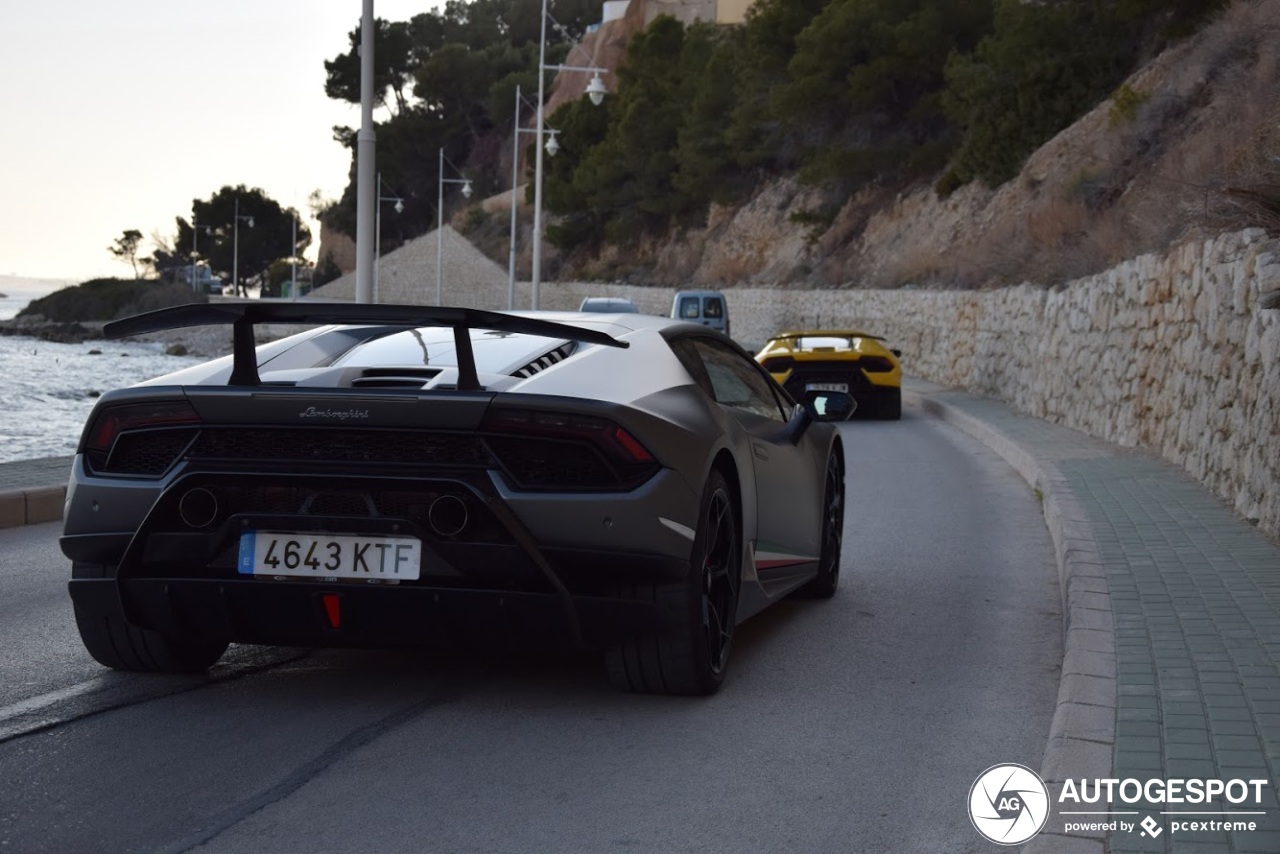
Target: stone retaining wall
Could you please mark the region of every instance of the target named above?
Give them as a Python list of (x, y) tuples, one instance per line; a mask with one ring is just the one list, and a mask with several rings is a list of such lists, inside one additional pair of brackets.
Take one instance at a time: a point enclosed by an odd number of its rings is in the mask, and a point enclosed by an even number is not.
[[(1280, 280), (1280, 242), (1255, 229), (1179, 246), (1166, 256), (1144, 255), (1107, 272), (1051, 289), (1028, 285), (990, 291), (726, 289), (735, 339), (756, 347), (776, 330), (801, 327), (850, 327), (885, 336), (903, 352), (904, 370), (910, 375), (1002, 399), (1023, 412), (1077, 429), (1122, 446), (1147, 448), (1180, 465), (1246, 517), (1274, 536), (1280, 535), (1280, 307)], [(539, 297), (542, 309), (572, 309), (587, 295), (630, 297), (646, 312), (666, 314), (674, 290), (615, 285), (543, 283)], [(518, 306), (528, 306), (528, 284), (518, 292)]]

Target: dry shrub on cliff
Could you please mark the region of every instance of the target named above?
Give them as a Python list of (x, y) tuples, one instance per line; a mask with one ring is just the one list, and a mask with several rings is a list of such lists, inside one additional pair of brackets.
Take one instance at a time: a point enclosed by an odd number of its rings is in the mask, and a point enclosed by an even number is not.
[(1130, 257), (1160, 251), (1181, 240), (1249, 227), (1280, 228), (1280, 42), (1280, 0), (1233, 3), (1214, 24), (1133, 76), (1117, 94), (1126, 98), (1125, 110), (1095, 111), (1051, 143), (1058, 152), (1025, 171), (1018, 180), (1028, 198), (1015, 203), (1022, 215), (999, 218), (981, 243), (963, 252), (968, 277), (987, 284), (1026, 281), (1057, 284), (1107, 269)]
[(984, 236), (959, 252), (963, 278), (983, 284), (1008, 284), (1026, 280), (1051, 285), (1097, 273), (1138, 255), (1163, 251), (1179, 241), (1252, 226), (1275, 228), (1280, 224), (1280, 66), (1280, 0), (1234, 3), (1210, 27), (1171, 49), (1137, 73), (1116, 92), (1122, 109), (1113, 100), (1084, 117), (1034, 156), (1021, 176), (996, 195), (997, 209)]
[(716, 256), (713, 261), (704, 268), (704, 274), (708, 283), (721, 284), (730, 284), (750, 280), (756, 270), (752, 260), (746, 257), (738, 255)]
[(1131, 240), (1130, 255), (1159, 250), (1178, 240), (1260, 225), (1275, 230), (1280, 212), (1280, 134), (1275, 127), (1280, 114), (1280, 0), (1235, 3), (1180, 51), (1176, 61), (1163, 64), (1147, 83), (1151, 96), (1136, 111), (1135, 120), (1112, 137), (1110, 150), (1095, 149), (1095, 158), (1116, 170), (1118, 220)]
[(1276, 110), (1273, 119), (1254, 137), (1254, 144), (1242, 151), (1228, 166), (1228, 182), (1221, 193), (1215, 196), (1209, 211), (1210, 220), (1218, 222), (1225, 228), (1263, 227), (1272, 235), (1280, 235), (1280, 110)]

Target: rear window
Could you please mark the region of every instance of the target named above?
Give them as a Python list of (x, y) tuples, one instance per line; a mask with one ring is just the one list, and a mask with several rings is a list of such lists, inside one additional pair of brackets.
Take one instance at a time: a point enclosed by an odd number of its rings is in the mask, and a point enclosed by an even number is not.
[(720, 318), (724, 316), (722, 300), (718, 297), (706, 297), (704, 305), (704, 315), (708, 318)]
[[(457, 367), (453, 331), (446, 328), (427, 327), (397, 332), (357, 346), (335, 361), (335, 365), (347, 367)], [(482, 372), (500, 373), (564, 344), (562, 340), (524, 334), (493, 331), (473, 331), (471, 337), (477, 369)]]
[(593, 298), (586, 298), (581, 304), (579, 310), (586, 312), (625, 313), (639, 313), (633, 302), (627, 299)]
[(685, 297), (681, 299), (679, 313), (680, 317), (684, 319), (698, 319), (700, 315), (699, 297)]
[(822, 349), (847, 351), (852, 349), (852, 343), (850, 339), (844, 337), (822, 336), (805, 336), (797, 339), (797, 348), (804, 350)]

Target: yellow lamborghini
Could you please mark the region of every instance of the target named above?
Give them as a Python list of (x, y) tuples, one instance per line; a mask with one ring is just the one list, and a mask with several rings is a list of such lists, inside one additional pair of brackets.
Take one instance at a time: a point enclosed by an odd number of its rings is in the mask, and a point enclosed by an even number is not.
[(756, 360), (799, 402), (810, 391), (846, 391), (853, 395), (857, 403), (857, 415), (895, 421), (901, 417), (901, 384), (900, 351), (886, 347), (882, 338), (857, 331), (789, 331), (780, 333), (771, 338), (756, 356)]

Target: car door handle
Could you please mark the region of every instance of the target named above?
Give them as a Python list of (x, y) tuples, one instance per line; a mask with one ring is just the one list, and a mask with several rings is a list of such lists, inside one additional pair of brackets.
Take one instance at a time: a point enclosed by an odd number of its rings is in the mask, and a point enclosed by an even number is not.
[(769, 458), (768, 446), (758, 442), (753, 442), (752, 444), (754, 456), (766, 462)]

